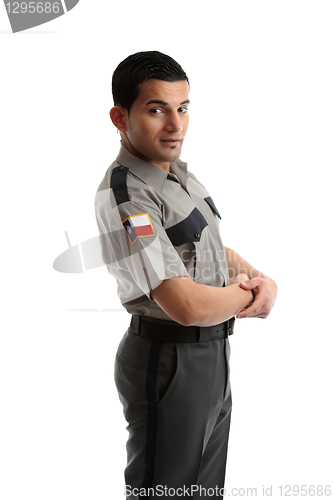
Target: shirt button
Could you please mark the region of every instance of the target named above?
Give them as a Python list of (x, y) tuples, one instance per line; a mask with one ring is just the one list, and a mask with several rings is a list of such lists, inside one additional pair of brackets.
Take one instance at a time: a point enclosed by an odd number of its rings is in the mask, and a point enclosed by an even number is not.
[(195, 233), (194, 237), (195, 235), (195, 238), (198, 238), (196, 239), (200, 238), (200, 233)]

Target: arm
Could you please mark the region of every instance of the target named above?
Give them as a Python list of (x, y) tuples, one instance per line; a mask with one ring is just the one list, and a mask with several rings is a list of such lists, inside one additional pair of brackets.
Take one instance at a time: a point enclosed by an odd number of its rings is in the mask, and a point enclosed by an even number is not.
[(239, 286), (245, 290), (253, 290), (255, 299), (252, 305), (248, 308), (244, 309), (238, 313), (236, 317), (239, 319), (249, 317), (265, 318), (270, 314), (275, 302), (277, 294), (277, 284), (270, 278), (254, 268), (238, 254), (233, 250), (225, 247), (225, 251), (229, 269), (229, 274), (230, 278), (242, 272), (247, 274), (251, 279), (241, 283)]
[(235, 278), (230, 286), (221, 288), (196, 283), (189, 277), (178, 277), (165, 280), (151, 292), (150, 296), (173, 320), (186, 326), (196, 325), (197, 326), (211, 326), (225, 321), (244, 309), (253, 299), (251, 291), (242, 289), (238, 284), (243, 280), (247, 278), (245, 274)]

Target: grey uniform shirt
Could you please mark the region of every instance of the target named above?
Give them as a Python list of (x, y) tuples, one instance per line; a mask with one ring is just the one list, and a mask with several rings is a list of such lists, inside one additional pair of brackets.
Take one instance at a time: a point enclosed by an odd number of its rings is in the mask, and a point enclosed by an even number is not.
[(164, 280), (181, 276), (189, 276), (197, 283), (218, 287), (229, 285), (227, 262), (219, 231), (220, 214), (208, 192), (195, 176), (187, 171), (187, 164), (179, 160), (170, 163), (170, 173), (131, 155), (122, 144), (117, 160), (109, 167), (97, 191), (95, 201), (96, 218), (99, 229), (102, 257), (109, 271), (117, 280), (119, 298), (128, 312), (168, 320), (172, 319), (150, 298), (150, 292)]

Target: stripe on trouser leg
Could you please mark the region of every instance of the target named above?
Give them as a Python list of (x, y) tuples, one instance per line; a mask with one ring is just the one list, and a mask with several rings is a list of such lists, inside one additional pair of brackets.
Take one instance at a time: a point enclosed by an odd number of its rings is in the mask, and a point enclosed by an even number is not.
[(146, 387), (146, 397), (148, 406), (147, 415), (147, 432), (145, 458), (145, 475), (142, 487), (146, 489), (152, 486), (154, 474), (156, 445), (157, 419), (157, 408), (156, 385), (159, 359), (161, 348), (164, 342), (152, 341), (149, 357)]

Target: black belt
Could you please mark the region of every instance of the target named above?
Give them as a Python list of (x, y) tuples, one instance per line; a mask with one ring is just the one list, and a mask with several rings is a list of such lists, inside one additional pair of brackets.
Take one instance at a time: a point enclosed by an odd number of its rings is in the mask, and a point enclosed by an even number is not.
[(175, 322), (134, 314), (131, 319), (130, 330), (136, 334), (147, 339), (173, 343), (177, 342), (186, 343), (203, 342), (220, 338), (226, 338), (233, 333), (235, 318), (235, 316), (222, 323), (209, 327), (189, 326), (187, 327)]

